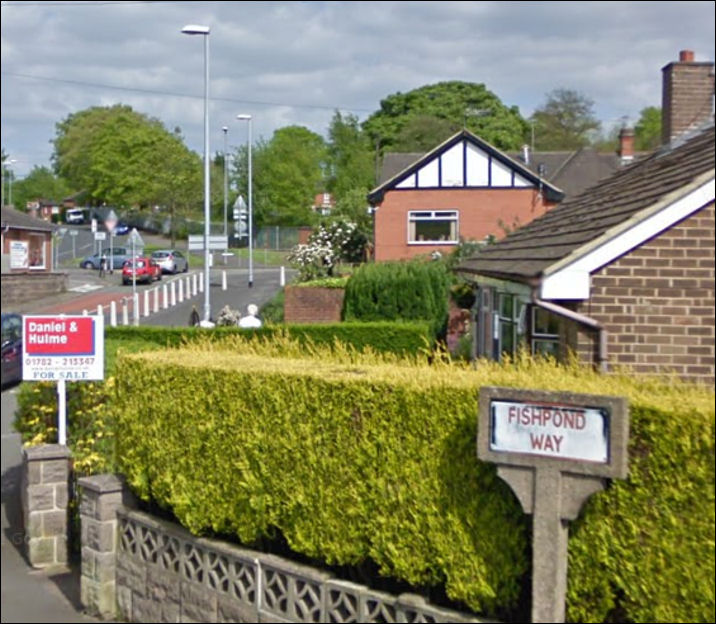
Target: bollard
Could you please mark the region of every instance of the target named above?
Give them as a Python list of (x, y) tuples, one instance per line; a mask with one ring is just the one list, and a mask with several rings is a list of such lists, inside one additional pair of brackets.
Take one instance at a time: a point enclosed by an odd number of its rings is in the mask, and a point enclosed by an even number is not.
[(116, 301), (112, 300), (110, 304), (110, 326), (115, 327), (117, 326), (117, 316)]
[(145, 318), (149, 316), (150, 315), (149, 296), (149, 291), (145, 289), (143, 298), (144, 300), (144, 314)]
[(285, 286), (285, 267), (282, 265), (280, 268), (280, 286), (283, 287)]
[(127, 299), (126, 297), (122, 299), (122, 320), (123, 320), (122, 324), (126, 327), (129, 323), (128, 316), (128, 308)]
[(189, 299), (191, 298), (191, 280), (189, 276), (186, 276), (186, 298)]
[(135, 293), (133, 296), (133, 324), (137, 327), (139, 324), (139, 318), (140, 314), (139, 303), (139, 294)]
[(158, 313), (159, 309), (159, 287), (155, 287), (154, 291), (153, 302), (153, 311), (155, 314)]
[(170, 284), (170, 304), (172, 307), (176, 305), (176, 283), (177, 282), (173, 281)]
[(163, 308), (164, 310), (168, 309), (168, 288), (166, 284), (165, 283), (162, 287), (163, 303)]
[(203, 272), (199, 274), (199, 292), (203, 293), (204, 291), (204, 274)]
[(88, 310), (86, 309), (84, 309), (82, 313), (83, 316), (88, 316)]
[(98, 304), (97, 307), (97, 316), (103, 316), (103, 308), (102, 304)]
[(226, 291), (227, 289), (227, 278), (226, 271), (224, 270), (222, 270), (222, 291)]
[(183, 292), (183, 282), (181, 278), (177, 280), (178, 286), (178, 303), (182, 303), (184, 299)]
[(193, 296), (196, 296), (198, 293), (198, 281), (197, 274), (193, 274), (192, 276), (193, 288), (192, 287), (193, 292)]

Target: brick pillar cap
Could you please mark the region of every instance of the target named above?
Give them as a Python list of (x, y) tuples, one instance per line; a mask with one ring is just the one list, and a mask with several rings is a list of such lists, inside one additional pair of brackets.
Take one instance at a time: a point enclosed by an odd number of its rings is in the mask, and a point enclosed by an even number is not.
[(101, 494), (104, 494), (123, 490), (125, 486), (122, 477), (112, 474), (102, 474), (79, 478), (78, 483), (82, 488)]
[(40, 461), (60, 459), (68, 459), (72, 456), (69, 449), (66, 445), (52, 444), (43, 444), (45, 445), (31, 446), (24, 446), (22, 450), (23, 454), (28, 461)]
[(681, 50), (679, 53), (679, 61), (682, 62), (693, 62), (694, 60), (694, 52), (691, 50), (685, 49), (687, 50)]

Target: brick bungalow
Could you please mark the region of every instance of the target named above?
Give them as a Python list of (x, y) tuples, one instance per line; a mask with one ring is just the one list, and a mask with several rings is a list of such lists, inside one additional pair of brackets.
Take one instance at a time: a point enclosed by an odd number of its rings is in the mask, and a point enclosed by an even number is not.
[(714, 384), (714, 130), (712, 114), (713, 63), (694, 63), (692, 52), (682, 52), (679, 61), (664, 67), (663, 127), (669, 143), (649, 156), (556, 208), (493, 245), (488, 246), (459, 267), (460, 272), (474, 282), (477, 288), (475, 347), (477, 356), (498, 359), (505, 353), (513, 353), (520, 343), (529, 345), (533, 353), (548, 353), (563, 359), (569, 350), (577, 353), (581, 360), (607, 370), (610, 365), (626, 365), (639, 374), (669, 373), (705, 383)]
[(559, 188), (540, 177), (526, 166), (466, 130), (462, 130), (428, 153), (418, 158), (371, 191), (368, 196), (374, 216), (375, 257), (377, 261), (403, 259), (435, 252), (448, 253), (462, 240), (482, 240), (491, 235), (500, 238), (516, 226), (526, 224), (560, 202), (565, 195)]

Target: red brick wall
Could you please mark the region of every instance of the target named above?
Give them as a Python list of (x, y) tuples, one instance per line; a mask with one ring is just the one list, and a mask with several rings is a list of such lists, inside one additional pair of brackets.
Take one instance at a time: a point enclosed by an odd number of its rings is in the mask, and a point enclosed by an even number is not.
[[(674, 373), (681, 377), (714, 384), (714, 283), (715, 275), (714, 244), (714, 207), (713, 203), (592, 275), (592, 298), (577, 307), (579, 311), (602, 323), (608, 331), (608, 352), (610, 364), (627, 365), (638, 373)], [(579, 331), (577, 349), (583, 359), (593, 362), (596, 345), (594, 332)]]
[(288, 286), (285, 288), (284, 319), (285, 323), (319, 323), (340, 322), (344, 296), (344, 290), (340, 288), (331, 288)]
[(487, 188), (485, 189), (394, 190), (386, 192), (384, 200), (376, 212), (375, 229), (375, 257), (376, 261), (403, 259), (430, 253), (437, 250), (447, 254), (454, 249), (454, 245), (409, 245), (407, 241), (408, 235), (408, 212), (415, 210), (459, 210), (459, 238), (481, 240), (491, 234), (501, 239), (507, 233), (500, 223), (510, 227), (515, 224), (524, 225), (543, 213), (555, 204), (542, 202), (534, 189), (501, 189)]

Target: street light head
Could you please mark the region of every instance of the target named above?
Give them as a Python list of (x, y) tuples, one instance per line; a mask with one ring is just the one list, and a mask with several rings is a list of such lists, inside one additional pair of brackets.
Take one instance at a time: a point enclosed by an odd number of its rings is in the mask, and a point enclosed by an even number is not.
[(210, 27), (201, 25), (190, 24), (182, 28), (181, 33), (189, 35), (210, 35)]
[(251, 120), (252, 118), (253, 117), (249, 114), (241, 114), (237, 115), (237, 117), (238, 120)]
[(223, 126), (222, 129), (223, 132), (226, 133), (228, 132), (228, 128), (227, 126)]

